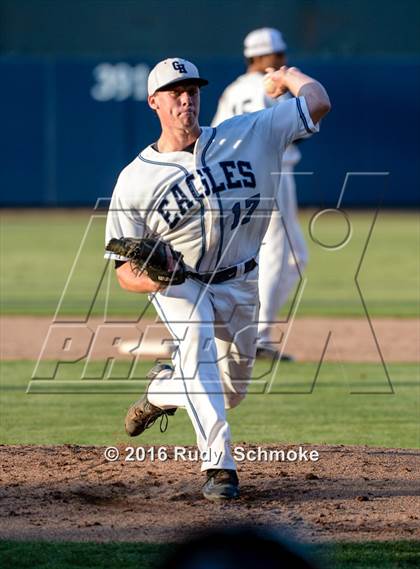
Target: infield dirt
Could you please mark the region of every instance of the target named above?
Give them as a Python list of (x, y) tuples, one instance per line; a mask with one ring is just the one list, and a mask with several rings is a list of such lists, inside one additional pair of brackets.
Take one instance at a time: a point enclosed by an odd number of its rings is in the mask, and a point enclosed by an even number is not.
[[(419, 356), (420, 328), (419, 319), (377, 318), (370, 321), (362, 318), (343, 318), (305, 317), (294, 320), (292, 325), (284, 323), (277, 326), (276, 330), (279, 346), (285, 343), (285, 351), (294, 355), (298, 361), (319, 362), (331, 331), (331, 337), (325, 355), (324, 361), (361, 362), (378, 362), (380, 357), (378, 347), (386, 362), (417, 362)], [(2, 316), (0, 320), (3, 338), (2, 345), (2, 359), (23, 359), (38, 360), (52, 320), (48, 317), (24, 316)], [(109, 328), (111, 336), (95, 338), (95, 348), (91, 359), (101, 359), (117, 353), (115, 347), (110, 350), (111, 341), (115, 335), (135, 343), (141, 339), (147, 328), (150, 341), (141, 342), (142, 355), (148, 356), (159, 355), (158, 351), (170, 337), (163, 324), (149, 319), (143, 319), (134, 326), (128, 337), (126, 323), (111, 322)], [(100, 325), (104, 326), (104, 319), (92, 318), (87, 321), (70, 317), (59, 326), (69, 326), (70, 335), (72, 335), (71, 325), (79, 323), (94, 333)], [(62, 345), (49, 345), (47, 351), (43, 354), (43, 358), (52, 359), (63, 357), (72, 358), (71, 352), (64, 354)], [(87, 350), (86, 337), (73, 338), (76, 350)]]
[[(66, 445), (62, 446), (0, 446), (0, 455), (3, 468), (0, 481), (0, 534), (2, 538), (84, 541), (134, 541), (161, 542), (176, 541), (197, 530), (207, 526), (249, 523), (279, 527), (296, 538), (311, 542), (337, 540), (357, 541), (374, 540), (420, 539), (419, 452), (415, 450), (315, 445), (306, 449), (319, 451), (319, 460), (315, 462), (240, 462), (239, 469), (242, 493), (238, 500), (224, 504), (208, 502), (201, 495), (202, 476), (197, 462), (183, 462), (174, 460), (172, 448), (168, 447), (169, 460), (149, 462), (105, 461), (103, 447)], [(297, 447), (280, 445), (263, 448), (286, 451)], [(239, 445), (249, 450), (258, 448), (251, 445)], [(118, 449), (124, 457), (125, 445)]]

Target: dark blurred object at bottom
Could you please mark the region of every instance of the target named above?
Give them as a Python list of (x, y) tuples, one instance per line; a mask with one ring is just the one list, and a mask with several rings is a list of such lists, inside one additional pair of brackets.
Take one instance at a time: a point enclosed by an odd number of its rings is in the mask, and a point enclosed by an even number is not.
[(210, 529), (205, 533), (196, 536), (176, 547), (161, 566), (161, 569), (282, 569), (290, 568), (297, 569), (316, 569), (316, 565), (309, 561), (305, 557), (299, 550), (299, 546), (284, 539), (272, 530), (247, 527), (238, 527), (229, 529)]

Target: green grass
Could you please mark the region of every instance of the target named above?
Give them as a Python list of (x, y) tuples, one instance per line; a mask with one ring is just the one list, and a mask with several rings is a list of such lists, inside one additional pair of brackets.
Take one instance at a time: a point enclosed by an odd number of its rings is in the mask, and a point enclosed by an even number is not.
[[(102, 257), (105, 216), (92, 217), (89, 211), (76, 211), (49, 212), (36, 210), (31, 212), (10, 212), (2, 216), (1, 244), (4, 267), (0, 283), (2, 294), (2, 312), (12, 314), (42, 314), (52, 316), (55, 312), (66, 284), (67, 288), (59, 309), (59, 315), (86, 314), (91, 310), (101, 315), (105, 309), (105, 299), (108, 298), (107, 310), (109, 314), (138, 315), (148, 306), (146, 297), (120, 291), (113, 275), (104, 274), (105, 264)], [(359, 278), (359, 283), (371, 315), (411, 317), (418, 315), (419, 287), (418, 259), (419, 251), (419, 220), (417, 212), (381, 212), (374, 227)], [(350, 241), (344, 248), (332, 251), (323, 248), (307, 236), (311, 212), (302, 212), (301, 219), (306, 235), (310, 253), (306, 284), (297, 315), (361, 316), (363, 312), (354, 278), (373, 220), (373, 212), (349, 212), (353, 232)], [(315, 237), (327, 243), (338, 242), (343, 234), (343, 219), (337, 215), (325, 215), (316, 225)], [(148, 314), (153, 314), (153, 309), (149, 308)]]
[(318, 564), (322, 567), (334, 567), (346, 569), (406, 569), (418, 567), (420, 563), (420, 543), (417, 541), (398, 541), (394, 542), (339, 543), (328, 545), (318, 545), (312, 547), (314, 558), (318, 560)]
[[(157, 569), (161, 561), (175, 546), (171, 544), (119, 543), (77, 543), (67, 542), (61, 543), (0, 541), (0, 559), (3, 567), (26, 569), (89, 569), (95, 567), (105, 569)], [(309, 557), (317, 561), (320, 567), (334, 569), (410, 569), (419, 566), (419, 542), (410, 541), (393, 542), (341, 543), (333, 544), (311, 545), (306, 548)]]
[(158, 567), (163, 554), (169, 550), (171, 546), (141, 543), (83, 543), (63, 542), (53, 543), (34, 541), (26, 542), (8, 541), (0, 541), (0, 560), (2, 567), (26, 569), (85, 569), (89, 568), (114, 569), (128, 568), (143, 569), (150, 569)]
[[(310, 392), (315, 372), (315, 364), (282, 363), (270, 393), (261, 393), (264, 385), (255, 380), (247, 399), (228, 413), (234, 442), (266, 443), (270, 442), (348, 444), (410, 448), (419, 446), (419, 371), (417, 364), (393, 364), (388, 367), (394, 391), (392, 395), (382, 367), (374, 364), (350, 364), (343, 366), (331, 363), (324, 364), (312, 393)], [(65, 365), (56, 378), (46, 384), (57, 393), (25, 393), (34, 369), (34, 362), (3, 362), (0, 397), (1, 433), (0, 442), (4, 444), (82, 444), (107, 445), (133, 443), (124, 433), (123, 422), (127, 407), (144, 389), (144, 381), (129, 381), (130, 390), (119, 386), (118, 380), (98, 380), (89, 393), (83, 391), (84, 380), (79, 380), (81, 367)], [(163, 435), (157, 426), (145, 433), (137, 444), (196, 444), (193, 430), (185, 411), (181, 410), (170, 421), (170, 428)], [(267, 379), (265, 364), (257, 361), (253, 377)], [(91, 374), (100, 378), (104, 367), (102, 362), (94, 362)], [(150, 366), (151, 362), (142, 362), (138, 377), (144, 376)], [(36, 389), (40, 385), (45, 391), (45, 381), (34, 380), (31, 385)], [(69, 386), (80, 393), (59, 392), (62, 386), (69, 391)], [(106, 387), (110, 393), (101, 392)]]

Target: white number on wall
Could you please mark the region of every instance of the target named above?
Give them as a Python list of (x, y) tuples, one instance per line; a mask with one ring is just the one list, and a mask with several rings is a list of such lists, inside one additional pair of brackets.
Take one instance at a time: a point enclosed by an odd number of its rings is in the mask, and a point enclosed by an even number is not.
[(93, 70), (93, 75), (95, 83), (91, 89), (91, 95), (95, 100), (103, 102), (108, 101), (123, 101), (129, 98), (139, 101), (143, 101), (147, 100), (147, 79), (150, 69), (146, 64), (138, 64), (133, 66), (126, 63), (122, 62), (117, 64), (103, 63), (98, 64)]

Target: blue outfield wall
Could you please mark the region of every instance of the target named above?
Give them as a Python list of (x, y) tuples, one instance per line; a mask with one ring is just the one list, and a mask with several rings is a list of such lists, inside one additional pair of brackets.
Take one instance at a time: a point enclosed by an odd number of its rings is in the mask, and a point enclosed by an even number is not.
[[(110, 196), (118, 173), (141, 149), (159, 136), (159, 124), (146, 103), (146, 83), (148, 70), (156, 62), (145, 60), (116, 61), (93, 59), (62, 59), (2, 57), (0, 61), (1, 84), (0, 99), (2, 142), (0, 180), (2, 206), (93, 206), (98, 198)], [(333, 106), (332, 112), (322, 125), (321, 134), (300, 144), (303, 156), (297, 171), (314, 173), (298, 176), (299, 204), (324, 207), (336, 205), (347, 172), (367, 173), (349, 178), (342, 203), (343, 207), (384, 205), (391, 207), (411, 207), (419, 205), (420, 155), (420, 114), (418, 100), (420, 83), (419, 60), (383, 59), (329, 60), (295, 59), (291, 62), (321, 80), (329, 91)], [(202, 92), (201, 124), (208, 124), (214, 114), (219, 96), (225, 86), (243, 71), (242, 60), (238, 58), (230, 60), (196, 60), (201, 72), (211, 83)], [(376, 172), (389, 172), (388, 176), (367, 174)]]

